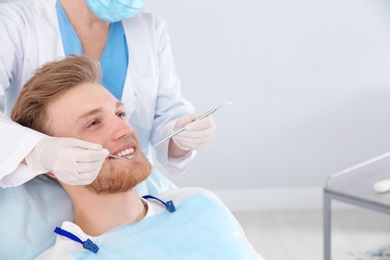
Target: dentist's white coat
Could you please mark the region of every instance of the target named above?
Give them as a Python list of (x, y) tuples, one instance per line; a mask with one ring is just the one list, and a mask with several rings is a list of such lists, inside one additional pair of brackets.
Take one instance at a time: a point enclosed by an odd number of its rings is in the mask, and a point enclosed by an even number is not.
[[(29, 78), (37, 67), (51, 60), (63, 58), (64, 54), (58, 23), (55, 5), (57, 0), (36, 0), (29, 2), (0, 4), (0, 33), (1, 37), (0, 54), (0, 187), (18, 186), (34, 177), (25, 167), (20, 167), (20, 163), (39, 141), (43, 138), (42, 134), (20, 126), (10, 121), (8, 116), (22, 86)], [(126, 107), (129, 122), (136, 130), (144, 151), (150, 158), (149, 139), (152, 145), (162, 139), (170, 133), (177, 118), (194, 111), (192, 105), (181, 96), (181, 88), (180, 81), (175, 72), (169, 40), (164, 21), (150, 14), (140, 12), (137, 16), (123, 21), (129, 52), (129, 65), (122, 100)], [(185, 158), (175, 159), (168, 158), (167, 151), (168, 141), (156, 147), (157, 160), (175, 176), (181, 175), (185, 170), (194, 156), (194, 152)], [(168, 180), (161, 173), (150, 176), (153, 180), (149, 179), (149, 185), (164, 185)]]

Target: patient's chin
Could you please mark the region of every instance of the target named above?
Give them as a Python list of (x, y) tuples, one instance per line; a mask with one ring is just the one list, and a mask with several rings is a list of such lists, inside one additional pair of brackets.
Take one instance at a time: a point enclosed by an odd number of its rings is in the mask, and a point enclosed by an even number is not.
[(137, 160), (133, 162), (132, 167), (123, 167), (123, 164), (116, 164), (114, 160), (110, 160), (104, 164), (97, 178), (90, 184), (86, 186), (92, 193), (103, 195), (107, 195), (126, 192), (134, 188), (138, 184), (147, 179), (151, 172), (152, 166), (145, 156), (142, 160)]

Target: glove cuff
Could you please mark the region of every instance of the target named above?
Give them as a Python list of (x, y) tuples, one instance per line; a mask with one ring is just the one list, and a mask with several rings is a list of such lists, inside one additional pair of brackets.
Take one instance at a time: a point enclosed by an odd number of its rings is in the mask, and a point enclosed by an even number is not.
[(46, 169), (41, 165), (40, 160), (41, 155), (42, 147), (46, 141), (52, 138), (53, 137), (46, 137), (36, 144), (36, 145), (33, 149), (25, 158), (28, 168), (36, 175), (43, 174), (50, 171), (51, 170)]

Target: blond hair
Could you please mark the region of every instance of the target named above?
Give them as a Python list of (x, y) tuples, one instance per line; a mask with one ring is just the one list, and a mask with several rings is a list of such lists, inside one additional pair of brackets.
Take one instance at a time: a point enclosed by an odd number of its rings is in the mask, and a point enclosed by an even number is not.
[(44, 65), (35, 71), (34, 75), (27, 81), (20, 92), (11, 112), (11, 119), (16, 122), (26, 127), (48, 134), (49, 131), (46, 118), (46, 110), (47, 104), (64, 93), (71, 88), (84, 83), (101, 83), (101, 72), (99, 63), (90, 58), (83, 56), (71, 56), (66, 58), (49, 62)]

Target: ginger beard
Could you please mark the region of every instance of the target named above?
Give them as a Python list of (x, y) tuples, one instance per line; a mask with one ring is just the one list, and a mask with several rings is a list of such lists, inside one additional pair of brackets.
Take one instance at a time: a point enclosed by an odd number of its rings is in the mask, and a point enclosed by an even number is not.
[(106, 159), (96, 179), (90, 184), (86, 186), (88, 190), (96, 194), (107, 195), (126, 192), (134, 188), (138, 184), (145, 180), (150, 175), (152, 167), (145, 155), (140, 153), (138, 157), (133, 159), (131, 166), (126, 166), (126, 163), (118, 163), (118, 159)]

